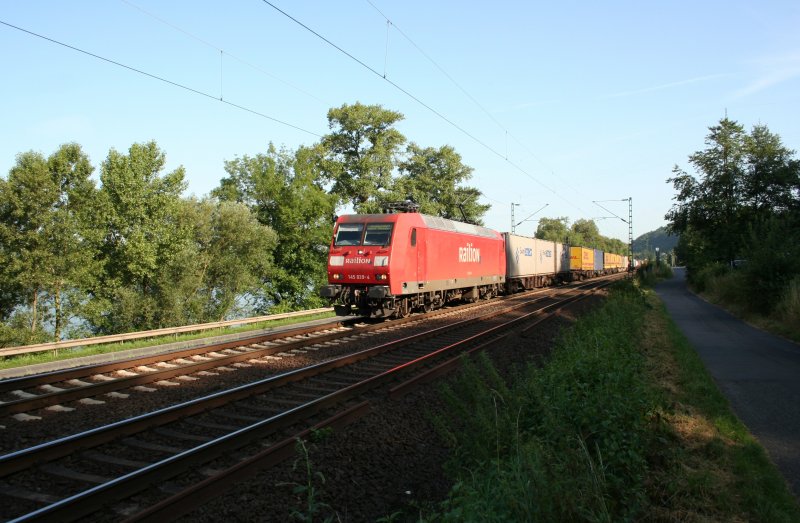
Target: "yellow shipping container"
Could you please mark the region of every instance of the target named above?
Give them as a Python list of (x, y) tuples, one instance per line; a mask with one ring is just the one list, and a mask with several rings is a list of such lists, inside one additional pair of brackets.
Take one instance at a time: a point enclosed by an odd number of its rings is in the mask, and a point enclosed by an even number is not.
[(618, 269), (622, 267), (622, 256), (618, 254), (610, 253), (604, 253), (604, 269)]
[(594, 253), (593, 249), (578, 247), (570, 247), (570, 270), (587, 271), (594, 271)]

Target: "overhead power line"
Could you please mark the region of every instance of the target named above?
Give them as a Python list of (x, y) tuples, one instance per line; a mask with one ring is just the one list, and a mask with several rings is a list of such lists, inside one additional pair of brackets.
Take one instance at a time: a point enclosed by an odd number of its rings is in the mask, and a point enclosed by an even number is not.
[(311, 93), (275, 75), (263, 68), (242, 58), (225, 51), (218, 46), (174, 24), (139, 6), (128, 0), (119, 0), (122, 2), (165, 25), (212, 49), (249, 67), (263, 74), (268, 77), (281, 83), (329, 107), (330, 104)]
[(498, 157), (504, 160), (510, 165), (533, 181), (549, 191), (554, 195), (585, 214), (582, 210), (571, 201), (562, 196), (556, 191), (533, 176), (520, 166), (511, 161), (507, 157), (478, 138), (448, 118), (440, 112), (395, 82), (386, 77), (378, 71), (350, 53), (304, 23), (280, 8), (268, 0), (261, 1), (270, 7), (343, 54), (376, 76), (382, 79), (407, 96), (474, 141)]
[(371, 0), (366, 0), (374, 9), (414, 47), (447, 78), (466, 96), (478, 107), (501, 129), (507, 132), (504, 126), (465, 89), (442, 67), (430, 56), (396, 24), (391, 20), (379, 9), (375, 5)]
[(451, 120), (431, 106), (404, 88), (385, 77), (381, 73), (364, 62), (345, 50), (302, 22), (273, 4), (267, 0), (262, 0), (263, 2), (328, 44), (336, 49), (349, 58), (402, 92), (410, 98), (433, 113), (446, 122), (490, 151), (503, 157), (488, 145)]
[(0, 20), (0, 24), (30, 35), (86, 55), (162, 82), (230, 106), (263, 118), (317, 137), (321, 137), (321, 135), (298, 126), (278, 119), (255, 110), (223, 99), (210, 94), (179, 83), (102, 56), (96, 54), (48, 37)]
[[(387, 23), (393, 27), (424, 57), (432, 64), (455, 86), (468, 98), (489, 118), (505, 133), (506, 139), (510, 137), (528, 153), (532, 157), (547, 168), (552, 176), (556, 176), (553, 168), (536, 154), (523, 142), (507, 129), (502, 123), (462, 86), (438, 63), (427, 53), (396, 24), (391, 20), (370, 0), (366, 0), (369, 5), (385, 19)], [(570, 185), (570, 188), (579, 193), (579, 191)], [(568, 181), (559, 180), (568, 184), (569, 185)], [(506, 160), (508, 155), (506, 150)]]

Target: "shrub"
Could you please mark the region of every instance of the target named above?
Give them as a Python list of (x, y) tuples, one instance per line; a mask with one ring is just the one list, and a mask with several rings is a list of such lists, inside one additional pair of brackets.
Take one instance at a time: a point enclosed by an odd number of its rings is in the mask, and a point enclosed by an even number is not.
[(789, 325), (800, 325), (800, 275), (789, 282), (776, 307), (777, 312), (780, 318)]

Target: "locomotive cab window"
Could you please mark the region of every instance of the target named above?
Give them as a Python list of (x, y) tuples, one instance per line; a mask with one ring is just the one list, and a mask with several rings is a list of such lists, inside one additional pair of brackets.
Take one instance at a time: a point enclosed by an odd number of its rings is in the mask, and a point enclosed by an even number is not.
[(334, 246), (351, 246), (360, 245), (364, 224), (360, 223), (344, 223), (339, 225), (334, 242)]
[(364, 238), (363, 245), (368, 246), (386, 246), (390, 245), (393, 226), (393, 223), (372, 223), (367, 224), (366, 231)]
[(411, 247), (415, 247), (416, 245), (416, 235), (417, 231), (416, 228), (413, 228), (411, 234), (410, 243)]

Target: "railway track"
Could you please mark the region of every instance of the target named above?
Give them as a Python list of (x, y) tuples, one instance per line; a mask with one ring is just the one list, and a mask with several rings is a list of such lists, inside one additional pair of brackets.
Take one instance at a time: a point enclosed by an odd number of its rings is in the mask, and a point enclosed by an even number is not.
[[(154, 392), (160, 387), (174, 387), (186, 382), (213, 376), (220, 372), (227, 372), (257, 364), (268, 364), (276, 359), (287, 358), (319, 349), (324, 344), (335, 343), (348, 338), (367, 336), (377, 332), (386, 332), (405, 324), (418, 322), (489, 304), (485, 301), (401, 319), (369, 324), (362, 323), (363, 318), (350, 318), (321, 325), (305, 326), (288, 330), (198, 347), (22, 377), (0, 380), (0, 420), (7, 417), (24, 422), (40, 419), (35, 411), (42, 408), (52, 412), (68, 412), (85, 405), (103, 404), (109, 398), (127, 398), (131, 393)], [(523, 299), (513, 295), (506, 300)]]
[(528, 329), (536, 320), (608, 282), (595, 280), (579, 287), (561, 290), (560, 297), (544, 298), (538, 296), (512, 302), (483, 317), (457, 321), (305, 368), (298, 369), (129, 419), (32, 447), (0, 457), (0, 494), (4, 499), (2, 516), (23, 521), (65, 521), (78, 519), (105, 509), (113, 521), (127, 515), (138, 520), (159, 520), (180, 515), (212, 493), (218, 494), (229, 483), (293, 454), (294, 437), (301, 437), (315, 428), (340, 425), (367, 412), (371, 399), (401, 394), (425, 380), (431, 379), (455, 365), (461, 353), (478, 350), (522, 324)]
[[(309, 326), (232, 341), (165, 353), (11, 379), (0, 381), (0, 394), (2, 398), (0, 405), (0, 418), (44, 408), (58, 411), (73, 410), (63, 404), (89, 399), (108, 394), (114, 395), (125, 389), (133, 389), (145, 392), (154, 391), (144, 386), (155, 383), (164, 386), (177, 385), (169, 380), (176, 378), (192, 380), (213, 370), (226, 370), (280, 355), (288, 357), (305, 347), (353, 335), (358, 318), (328, 324)], [(31, 416), (18, 416), (17, 420), (29, 420)], [(367, 327), (360, 332), (369, 332), (371, 328)]]

